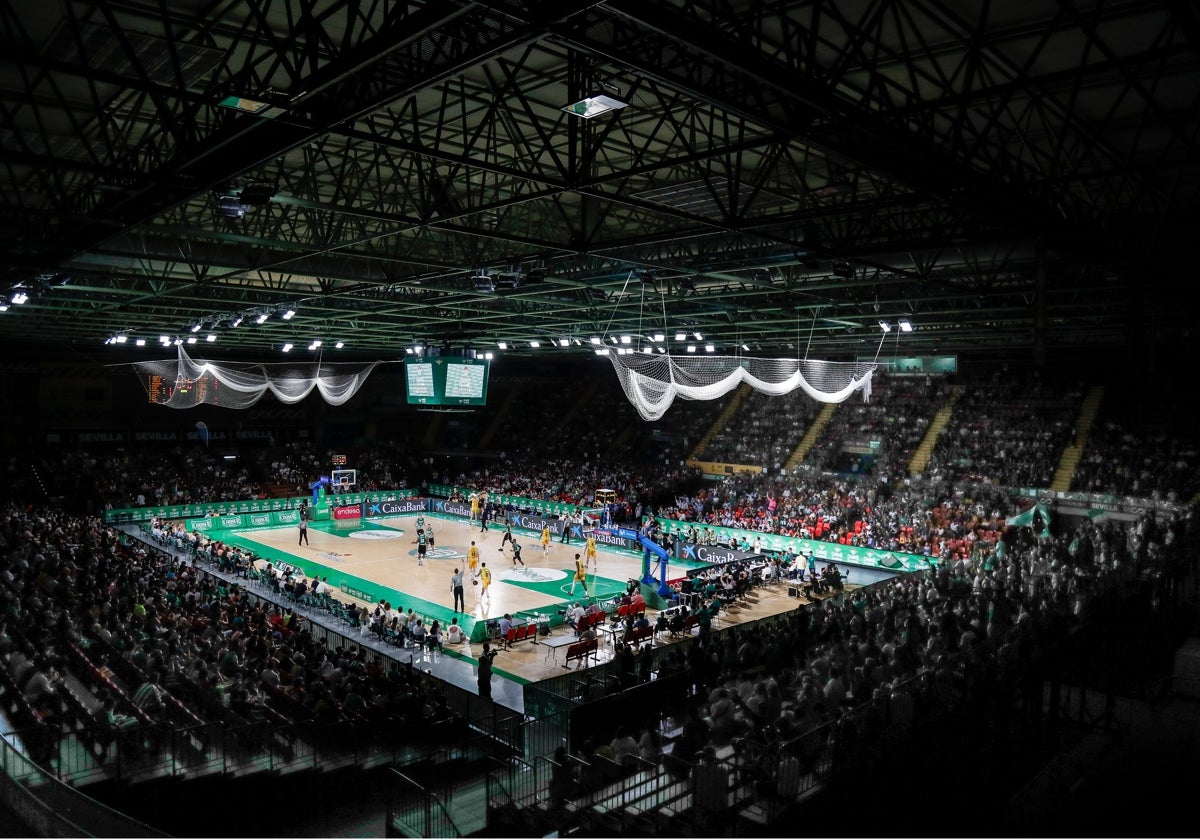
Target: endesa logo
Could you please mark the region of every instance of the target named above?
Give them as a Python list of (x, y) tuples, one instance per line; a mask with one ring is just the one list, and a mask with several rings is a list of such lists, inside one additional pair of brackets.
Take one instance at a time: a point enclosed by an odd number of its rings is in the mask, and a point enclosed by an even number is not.
[(426, 505), (423, 501), (386, 501), (370, 503), (366, 510), (366, 516), (373, 517), (412, 513), (422, 513), (426, 511)]
[(470, 507), (457, 502), (447, 501), (436, 501), (433, 508), (436, 512), (465, 517), (470, 517)]
[(333, 507), (332, 511), (332, 515), (335, 520), (339, 520), (361, 518), (362, 514), (362, 506), (358, 504), (354, 505)]

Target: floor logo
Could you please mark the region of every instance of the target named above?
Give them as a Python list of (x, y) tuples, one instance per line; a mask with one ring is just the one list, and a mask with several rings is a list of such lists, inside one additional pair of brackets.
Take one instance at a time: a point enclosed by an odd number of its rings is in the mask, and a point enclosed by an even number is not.
[(398, 539), (402, 536), (402, 532), (397, 530), (392, 530), (388, 531), (382, 530), (361, 530), (347, 534), (351, 538), (365, 540), (391, 540)]
[[(466, 557), (465, 553), (458, 549), (450, 547), (435, 547), (427, 549), (426, 557), (430, 559), (462, 559)], [(409, 556), (415, 557), (418, 556), (418, 551), (414, 548), (408, 552)]]
[(548, 583), (566, 578), (568, 573), (564, 570), (522, 567), (503, 571), (498, 576), (499, 580), (509, 582), (540, 583)]
[(343, 562), (343, 558), (349, 555), (332, 552), (320, 553), (318, 556), (325, 561), (339, 563)]

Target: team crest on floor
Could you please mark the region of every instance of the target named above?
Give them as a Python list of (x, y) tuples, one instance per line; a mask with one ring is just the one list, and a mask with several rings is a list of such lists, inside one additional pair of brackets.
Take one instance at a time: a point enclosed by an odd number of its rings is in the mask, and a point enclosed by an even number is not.
[[(461, 559), (466, 557), (465, 553), (457, 548), (447, 547), (433, 547), (427, 549), (426, 556), (427, 559)], [(418, 557), (418, 549), (413, 549), (408, 552), (409, 556)]]
[(398, 539), (402, 536), (403, 532), (398, 530), (361, 530), (347, 534), (351, 538), (365, 540), (391, 540)]
[(548, 583), (567, 577), (567, 572), (557, 569), (521, 567), (502, 571), (498, 576), (498, 580), (531, 583)]

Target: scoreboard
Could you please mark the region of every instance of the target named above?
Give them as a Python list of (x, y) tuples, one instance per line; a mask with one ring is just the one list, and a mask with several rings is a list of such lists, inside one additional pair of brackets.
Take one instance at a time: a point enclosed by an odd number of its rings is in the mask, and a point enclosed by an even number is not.
[(486, 361), (447, 357), (411, 358), (405, 360), (407, 399), (408, 404), (466, 406), (481, 406), (486, 404), (489, 365)]

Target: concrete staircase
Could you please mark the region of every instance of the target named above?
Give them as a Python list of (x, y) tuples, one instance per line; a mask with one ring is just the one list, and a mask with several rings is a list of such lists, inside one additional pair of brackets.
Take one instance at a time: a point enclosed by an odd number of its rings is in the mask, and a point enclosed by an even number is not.
[(748, 384), (742, 383), (736, 390), (729, 403), (698, 442), (689, 455), (689, 459), (701, 459), (715, 435), (725, 428), (739, 409), (742, 403), (752, 390)]
[(928, 465), (937, 442), (948, 423), (957, 402), (961, 397), (964, 390), (963, 385), (954, 385), (947, 403), (938, 410), (930, 424), (925, 436), (914, 452), (908, 468), (909, 475), (914, 477), (923, 474)]
[(824, 430), (832, 418), (839, 404), (835, 403), (827, 403), (822, 408), (807, 430), (799, 443), (785, 463), (785, 470), (789, 471), (801, 464), (808, 453), (820, 438)]
[(1103, 396), (1104, 390), (1103, 386), (1092, 386), (1083, 399), (1075, 425), (1075, 436), (1073, 442), (1064, 449), (1051, 484), (1051, 491), (1069, 491), (1072, 479), (1085, 447), (1088, 434), (1095, 421)]

